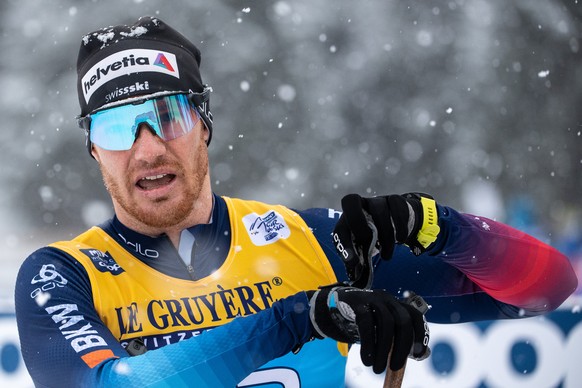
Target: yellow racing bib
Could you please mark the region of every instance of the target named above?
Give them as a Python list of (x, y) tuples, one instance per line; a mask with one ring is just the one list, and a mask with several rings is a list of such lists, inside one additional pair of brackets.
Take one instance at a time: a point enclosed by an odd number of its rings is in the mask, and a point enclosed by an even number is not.
[(250, 201), (225, 198), (230, 218), (231, 234), (231, 244), (226, 260), (210, 276), (196, 281), (179, 279), (165, 275), (143, 263), (99, 227), (94, 227), (71, 241), (58, 242), (51, 245), (74, 257), (86, 269), (91, 283), (94, 305), (102, 320), (122, 343), (137, 337), (155, 337), (156, 343), (145, 344), (151, 349), (184, 339), (206, 330), (226, 323), (238, 316), (250, 315), (269, 307), (277, 300), (303, 290), (315, 289), (319, 286), (336, 282), (336, 278), (327, 258), (313, 235), (301, 217), (287, 208)]

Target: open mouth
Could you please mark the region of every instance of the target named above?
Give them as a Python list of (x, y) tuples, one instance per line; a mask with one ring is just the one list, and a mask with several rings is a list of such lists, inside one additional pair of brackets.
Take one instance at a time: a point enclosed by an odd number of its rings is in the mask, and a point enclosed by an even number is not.
[(173, 174), (160, 174), (158, 175), (148, 176), (141, 179), (136, 183), (136, 186), (143, 190), (151, 190), (159, 188), (165, 186), (169, 184), (177, 177)]

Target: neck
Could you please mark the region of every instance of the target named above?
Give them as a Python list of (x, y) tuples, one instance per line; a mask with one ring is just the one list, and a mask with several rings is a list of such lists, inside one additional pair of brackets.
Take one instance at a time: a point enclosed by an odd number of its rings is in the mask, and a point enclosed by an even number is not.
[(190, 217), (186, 218), (183, 222), (179, 223), (174, 226), (160, 230), (154, 235), (166, 234), (172, 242), (175, 247), (178, 248), (180, 239), (181, 232), (186, 228), (201, 224), (208, 224), (211, 218), (213, 206), (213, 199), (211, 191), (208, 195), (203, 195), (197, 200), (191, 213)]

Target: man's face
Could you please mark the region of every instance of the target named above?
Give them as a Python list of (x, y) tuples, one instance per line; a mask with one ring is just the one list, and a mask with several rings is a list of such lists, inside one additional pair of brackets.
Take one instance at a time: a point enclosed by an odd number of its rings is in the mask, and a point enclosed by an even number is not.
[(192, 131), (173, 140), (165, 141), (153, 133), (146, 124), (142, 124), (138, 130), (138, 135), (131, 149), (126, 151), (109, 151), (93, 145), (93, 155), (99, 163), (105, 185), (111, 196), (117, 213), (120, 218), (129, 217), (129, 221), (155, 229), (170, 228), (179, 224), (191, 215), (204, 187), (209, 187), (207, 144), (208, 132), (200, 119)]

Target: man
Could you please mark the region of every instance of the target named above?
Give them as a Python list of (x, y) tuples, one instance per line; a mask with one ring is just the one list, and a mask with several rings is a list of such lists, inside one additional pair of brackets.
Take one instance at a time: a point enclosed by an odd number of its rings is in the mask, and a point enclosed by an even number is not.
[(518, 318), (546, 313), (561, 304), (576, 288), (577, 280), (567, 258), (551, 247), (501, 223), (457, 212), (422, 194), (391, 195), (372, 198), (349, 195), (342, 200), (343, 215), (329, 209), (290, 210), (286, 207), (213, 195), (210, 183), (207, 148), (212, 136), (212, 118), (208, 106), (210, 88), (204, 86), (199, 74), (200, 52), (191, 42), (157, 18), (142, 17), (134, 25), (106, 28), (84, 36), (78, 59), (78, 91), (81, 108), (80, 123), (86, 131), (88, 151), (99, 165), (114, 206), (115, 217), (73, 239), (41, 248), (26, 259), (20, 270), (16, 288), (16, 312), (23, 357), (36, 386), (268, 386), (341, 386), (344, 381), (346, 343), (361, 342), (361, 360), (378, 374), (384, 370), (391, 345), (394, 351), (388, 367), (397, 371), (409, 356), (420, 359), (428, 356), (428, 330), (424, 321), (425, 305), (413, 293), (405, 300), (395, 299), (411, 291), (423, 296), (432, 307), (425, 317), (434, 322), (459, 322), (484, 319)]

